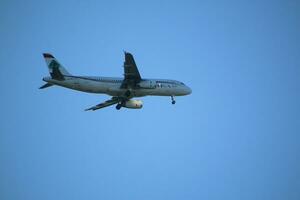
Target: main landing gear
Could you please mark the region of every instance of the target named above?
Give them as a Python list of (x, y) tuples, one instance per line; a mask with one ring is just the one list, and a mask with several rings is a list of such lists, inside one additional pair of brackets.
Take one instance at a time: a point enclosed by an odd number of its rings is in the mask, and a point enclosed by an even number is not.
[(176, 102), (174, 98), (174, 96), (171, 96), (173, 106)]
[(120, 110), (122, 106), (121, 103), (119, 103), (116, 105), (116, 109), (119, 110)]
[(119, 110), (124, 106), (126, 101), (124, 100), (120, 101), (116, 106), (116, 109)]
[(127, 97), (130, 97), (131, 95), (131, 91), (129, 90), (128, 89), (125, 93), (126, 98)]
[[(116, 106), (116, 109), (119, 110), (124, 106), (126, 101), (124, 100), (120, 101)], [(127, 96), (128, 100), (131, 95), (131, 90), (127, 90), (124, 94), (126, 98)]]

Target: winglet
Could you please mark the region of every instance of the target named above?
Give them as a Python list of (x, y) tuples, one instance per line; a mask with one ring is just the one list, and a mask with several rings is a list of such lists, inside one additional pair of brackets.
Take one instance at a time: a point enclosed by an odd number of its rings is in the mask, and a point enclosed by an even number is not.
[(54, 56), (49, 53), (43, 53), (44, 58), (54, 58)]
[(94, 108), (93, 110), (94, 107), (90, 107), (92, 108), (88, 108), (83, 111), (90, 111), (90, 110), (94, 111)]

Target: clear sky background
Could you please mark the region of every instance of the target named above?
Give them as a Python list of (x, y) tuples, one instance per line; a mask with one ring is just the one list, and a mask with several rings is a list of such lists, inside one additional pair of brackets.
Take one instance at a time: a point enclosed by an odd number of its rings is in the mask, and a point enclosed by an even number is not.
[[(124, 199), (162, 199), (197, 199), (215, 200), (219, 199), (300, 200), (300, 194), (300, 28), (300, 2), (296, 0), (250, 1), (57, 1), (24, 1), (0, 0), (0, 86), (1, 90), (0, 107), (0, 199), (6, 200), (101, 199), (111, 200)], [(193, 92), (190, 96), (176, 98), (177, 104), (172, 106), (170, 97), (143, 97), (144, 107), (140, 110), (122, 109), (118, 111), (111, 107), (95, 112), (84, 112), (83, 109), (109, 99), (106, 95), (88, 94), (57, 87), (41, 90), (37, 88), (43, 84), (42, 77), (49, 74), (41, 53), (50, 52), (74, 75), (123, 76), (123, 49), (134, 55), (142, 77), (149, 78), (167, 78), (183, 81), (192, 88)]]

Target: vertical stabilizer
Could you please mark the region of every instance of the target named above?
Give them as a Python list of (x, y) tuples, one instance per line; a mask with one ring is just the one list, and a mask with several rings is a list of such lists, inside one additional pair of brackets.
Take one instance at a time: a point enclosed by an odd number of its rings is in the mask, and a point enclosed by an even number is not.
[(44, 57), (49, 70), (49, 72), (52, 78), (55, 79), (60, 80), (64, 80), (64, 75), (71, 75), (56, 59), (54, 56), (48, 53), (44, 53), (43, 55)]

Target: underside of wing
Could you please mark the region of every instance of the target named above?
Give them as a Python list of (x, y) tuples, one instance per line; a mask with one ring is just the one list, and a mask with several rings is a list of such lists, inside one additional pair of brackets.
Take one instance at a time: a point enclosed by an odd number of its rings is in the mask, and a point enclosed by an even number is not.
[(135, 62), (133, 55), (127, 52), (123, 52), (125, 53), (124, 71), (124, 79), (123, 83), (121, 87), (124, 88), (130, 87), (134, 87), (136, 83), (140, 82), (141, 81), (141, 77)]
[(84, 110), (87, 111), (91, 110), (93, 111), (103, 108), (119, 103), (120, 99), (117, 97), (113, 97), (113, 98), (97, 105), (89, 108)]

